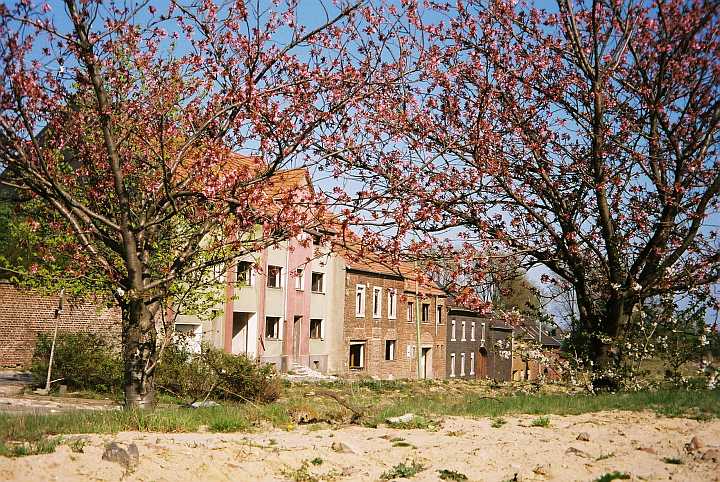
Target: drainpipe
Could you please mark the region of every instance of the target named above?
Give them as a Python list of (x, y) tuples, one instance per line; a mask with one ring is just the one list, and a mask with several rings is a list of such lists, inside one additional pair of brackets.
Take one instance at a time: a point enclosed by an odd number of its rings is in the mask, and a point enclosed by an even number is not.
[(415, 287), (416, 297), (415, 301), (416, 303), (416, 340), (417, 362), (417, 373), (418, 379), (422, 379), (421, 343), (421, 332), (420, 323), (421, 313), (420, 296), (419, 298), (418, 264), (415, 260)]

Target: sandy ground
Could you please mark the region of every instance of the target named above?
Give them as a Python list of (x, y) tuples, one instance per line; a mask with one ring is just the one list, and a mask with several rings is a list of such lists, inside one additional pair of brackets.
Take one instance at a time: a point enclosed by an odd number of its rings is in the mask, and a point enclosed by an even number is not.
[[(83, 453), (74, 453), (65, 444), (52, 454), (10, 459), (0, 457), (0, 480), (15, 481), (127, 480), (132, 481), (214, 481), (293, 480), (292, 472), (311, 460), (320, 457), (321, 465), (306, 464), (308, 472), (321, 480), (378, 480), (384, 472), (401, 462), (415, 460), (427, 467), (412, 480), (439, 480), (438, 470), (448, 469), (463, 473), (471, 480), (491, 481), (526, 480), (590, 481), (608, 472), (621, 471), (631, 474), (633, 480), (720, 481), (720, 463), (702, 460), (686, 451), (684, 445), (697, 435), (706, 445), (720, 445), (720, 420), (701, 422), (685, 419), (657, 417), (654, 413), (603, 412), (576, 416), (550, 416), (551, 427), (530, 427), (533, 416), (504, 417), (507, 423), (499, 428), (492, 428), (490, 419), (446, 418), (437, 431), (392, 429), (381, 427), (376, 429), (353, 426), (335, 429), (322, 426), (302, 426), (289, 431), (275, 430), (250, 434), (214, 434), (210, 433), (168, 434), (128, 432), (103, 436), (83, 436), (87, 441)], [(112, 441), (123, 443), (135, 442), (139, 449), (139, 465), (129, 474), (119, 464), (101, 460), (104, 444)], [(333, 442), (344, 442), (356, 453), (338, 453), (331, 448)], [(401, 438), (414, 447), (393, 447), (392, 438)], [(580, 432), (589, 433), (589, 442), (575, 440)], [(664, 458), (680, 458), (683, 464), (665, 463)], [(569, 447), (582, 452), (570, 453)]]

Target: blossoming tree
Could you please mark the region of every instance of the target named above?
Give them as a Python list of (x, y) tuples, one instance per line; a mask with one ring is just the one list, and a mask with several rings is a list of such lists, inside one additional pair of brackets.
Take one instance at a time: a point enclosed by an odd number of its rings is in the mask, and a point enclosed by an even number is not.
[(306, 27), (297, 17), (302, 7), (297, 1), (247, 4), (241, 0), (217, 4), (211, 0), (186, 4), (174, 1), (159, 7), (148, 1), (67, 0), (54, 4), (24, 1), (0, 6), (0, 165), (5, 168), (0, 182), (54, 212), (53, 229), (71, 234), (73, 242), (62, 247), (74, 257), (68, 275), (95, 274), (109, 287), (122, 312), (126, 406), (147, 407), (153, 403), (153, 375), (157, 360), (156, 323), (169, 307), (177, 287), (211, 274), (213, 267), (297, 233), (318, 217), (313, 193), (283, 184), (282, 168), (308, 166), (307, 151), (335, 129), (351, 122), (350, 110), (371, 85), (387, 81), (378, 49), (360, 47), (382, 29), (380, 18), (368, 29), (360, 30), (358, 19), (374, 17), (371, 8), (353, 4), (329, 7), (322, 21)]
[[(452, 5), (434, 5), (409, 17), (419, 33), (414, 61), (424, 74), (372, 99), (366, 108), (377, 113), (373, 122), (383, 126), (384, 148), (366, 151), (356, 177), (373, 201), (373, 220), (400, 213), (405, 229), (429, 233), (458, 232), (466, 244), (455, 246), (456, 256), (473, 259), (501, 252), (523, 260), (524, 267), (544, 266), (543, 280), (574, 291), (579, 320), (575, 330), (586, 334), (588, 357), (606, 367), (622, 357), (621, 339), (632, 315), (651, 296), (705, 289), (720, 278), (720, 253), (717, 232), (720, 187), (720, 7), (717, 2), (670, 0), (638, 2), (559, 0), (549, 12), (526, 2), (463, 0)], [(480, 280), (487, 263), (470, 262), (464, 268), (477, 270)]]

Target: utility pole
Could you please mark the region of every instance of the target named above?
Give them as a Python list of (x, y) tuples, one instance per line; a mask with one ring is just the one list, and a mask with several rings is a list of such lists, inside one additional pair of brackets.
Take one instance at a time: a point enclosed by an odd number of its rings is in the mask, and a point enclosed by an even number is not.
[(51, 377), (52, 367), (57, 336), (60, 316), (63, 312), (64, 300), (64, 287), (60, 292), (58, 307), (55, 311), (55, 315), (54, 316), (55, 320), (54, 333), (51, 348), (47, 376), (45, 390), (45, 394), (49, 394), (50, 392)]

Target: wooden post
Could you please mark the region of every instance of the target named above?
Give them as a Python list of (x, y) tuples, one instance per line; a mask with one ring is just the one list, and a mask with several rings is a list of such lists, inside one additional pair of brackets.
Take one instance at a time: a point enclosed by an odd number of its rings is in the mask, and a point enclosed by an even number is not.
[(60, 293), (60, 299), (59, 297), (58, 307), (55, 312), (54, 316), (55, 320), (54, 333), (52, 342), (47, 375), (45, 390), (46, 395), (50, 393), (51, 376), (54, 353), (59, 323), (60, 316), (63, 312), (64, 298), (64, 287)]

